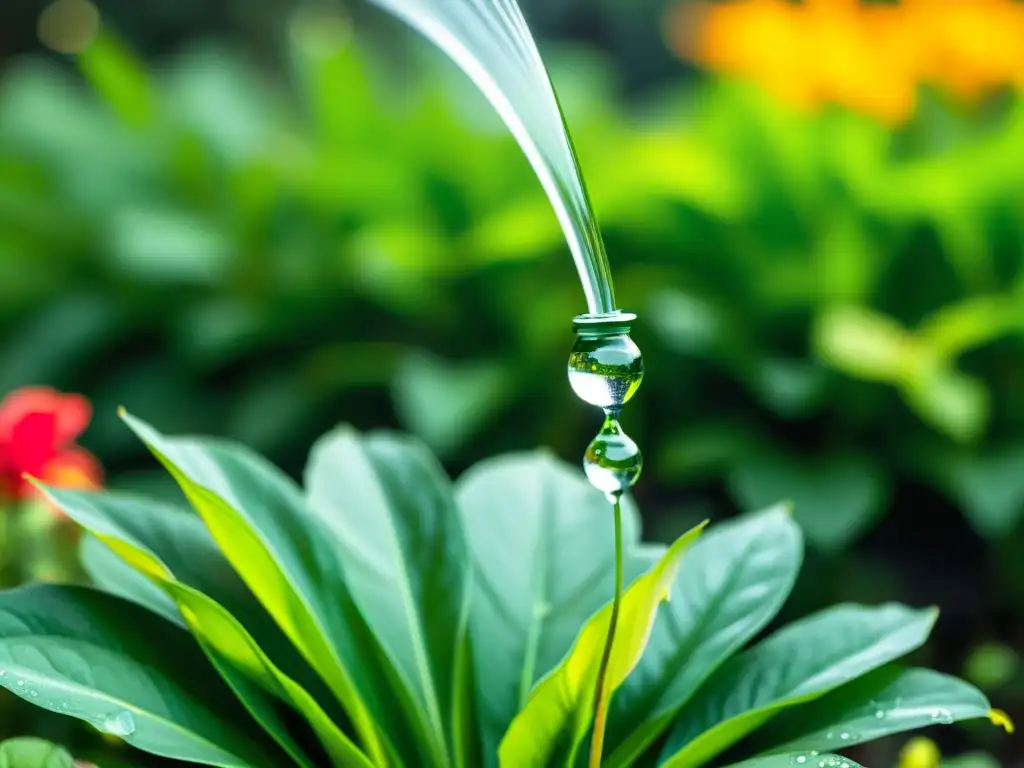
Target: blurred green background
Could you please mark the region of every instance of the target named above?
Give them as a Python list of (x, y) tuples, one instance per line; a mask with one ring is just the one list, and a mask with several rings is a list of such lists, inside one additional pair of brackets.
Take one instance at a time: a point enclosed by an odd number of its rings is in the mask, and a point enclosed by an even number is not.
[[(0, 393), (43, 383), (91, 397), (97, 414), (82, 443), (101, 458), (110, 486), (172, 493), (152, 462), (114, 415), (121, 403), (166, 431), (210, 433), (243, 441), (297, 473), (313, 440), (336, 422), (409, 430), (430, 444), (454, 474), (490, 454), (545, 445), (575, 463), (598, 426), (597, 416), (573, 397), (565, 376), (573, 316), (585, 311), (582, 290), (553, 214), (519, 149), (466, 79), (436, 52), (363, 3), (148, 1), (4, 0), (0, 17)], [(808, 563), (786, 617), (838, 600), (940, 605), (944, 616), (922, 661), (978, 682), (998, 706), (1024, 722), (1024, 557), (1024, 100), (1010, 82), (966, 106), (924, 87), (909, 118), (896, 124), (839, 104), (801, 110), (761, 84), (681, 61), (668, 45), (681, 21), (662, 0), (523, 1), (563, 102), (608, 246), (620, 306), (641, 315), (634, 336), (645, 353), (647, 376), (623, 423), (645, 452), (646, 472), (636, 492), (650, 538), (665, 539), (694, 522), (791, 498), (809, 541)], [(1003, 766), (1024, 765), (1021, 745), (985, 726), (936, 733), (948, 753), (987, 749)], [(8, 702), (0, 703), (0, 736), (40, 730), (75, 742), (86, 737)]]

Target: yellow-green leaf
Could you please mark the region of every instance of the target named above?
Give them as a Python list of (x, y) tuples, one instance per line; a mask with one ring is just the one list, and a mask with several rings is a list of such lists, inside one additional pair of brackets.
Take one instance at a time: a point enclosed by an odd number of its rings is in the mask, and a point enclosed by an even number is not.
[[(524, 708), (514, 720), (499, 747), (499, 763), (504, 768), (544, 768), (554, 752), (562, 746), (572, 750), (582, 741), (591, 720), (597, 675), (611, 616), (610, 603), (587, 622), (581, 631), (566, 658), (536, 686)], [(619, 626), (608, 667), (607, 686), (612, 692), (621, 685), (640, 660), (653, 626), (658, 606), (665, 599), (680, 567), (683, 555), (702, 532), (704, 523), (679, 538), (658, 562), (626, 590), (622, 600)]]
[(241, 623), (218, 602), (179, 580), (153, 551), (119, 522), (126, 515), (134, 514), (143, 518), (152, 511), (143, 506), (123, 503), (118, 497), (43, 488), (49, 499), (70, 517), (88, 530), (125, 562), (161, 589), (173, 600), (185, 622), (207, 652), (211, 660), (256, 718), (300, 765), (309, 765), (308, 760), (281, 724), (269, 721), (274, 712), (243, 695), (232, 669), (240, 671), (266, 691), (291, 705), (307, 719), (336, 766), (340, 768), (372, 768), (372, 763), (331, 720), (312, 696), (272, 662)]

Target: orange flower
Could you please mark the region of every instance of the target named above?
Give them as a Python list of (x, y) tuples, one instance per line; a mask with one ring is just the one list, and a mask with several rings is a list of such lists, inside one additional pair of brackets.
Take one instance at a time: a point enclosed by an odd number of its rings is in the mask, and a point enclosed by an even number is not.
[(1024, 86), (1024, 6), (1016, 0), (907, 0), (900, 5), (859, 2), (855, 0), (805, 0), (800, 4), (783, 0), (740, 0), (736, 2), (680, 7), (669, 19), (669, 40), (677, 54), (714, 70), (751, 78), (779, 98), (801, 108), (816, 108), (834, 102), (892, 125), (904, 122), (915, 111), (917, 86), (931, 83), (962, 99), (975, 99), (997, 88), (1009, 85)]
[(88, 425), (91, 418), (91, 404), (81, 395), (63, 394), (47, 387), (17, 389), (0, 402), (0, 503), (5, 499), (16, 501), (29, 497), (35, 491), (25, 477), (30, 476), (55, 486), (70, 488), (97, 488), (101, 478), (100, 466), (93, 455), (76, 445), (75, 441)]

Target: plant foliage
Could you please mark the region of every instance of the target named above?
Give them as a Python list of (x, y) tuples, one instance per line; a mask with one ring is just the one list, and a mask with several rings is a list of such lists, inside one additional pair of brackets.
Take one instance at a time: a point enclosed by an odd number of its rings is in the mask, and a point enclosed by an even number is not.
[[(336, 429), (316, 444), (302, 489), (256, 453), (219, 440), (166, 436), (126, 413), (123, 419), (178, 482), (189, 508), (111, 493), (97, 494), (40, 487), (53, 503), (89, 532), (81, 554), (96, 588), (37, 585), (0, 593), (0, 685), (42, 708), (81, 719), (149, 753), (224, 768), (363, 768), (393, 766), (540, 768), (579, 764), (589, 733), (595, 678), (610, 608), (613, 544), (607, 502), (577, 474), (542, 452), (484, 462), (453, 485), (427, 448), (407, 437)], [(608, 683), (614, 690), (606, 765), (698, 768), (725, 754), (751, 768), (816, 757), (818, 764), (853, 765), (828, 753), (916, 727), (989, 716), (989, 703), (973, 686), (931, 671), (903, 667), (899, 660), (926, 641), (937, 613), (898, 605), (837, 605), (751, 643), (774, 618), (793, 586), (802, 560), (802, 535), (786, 508), (777, 507), (708, 529), (698, 526), (667, 547), (640, 543), (636, 510), (627, 508), (626, 587)]]

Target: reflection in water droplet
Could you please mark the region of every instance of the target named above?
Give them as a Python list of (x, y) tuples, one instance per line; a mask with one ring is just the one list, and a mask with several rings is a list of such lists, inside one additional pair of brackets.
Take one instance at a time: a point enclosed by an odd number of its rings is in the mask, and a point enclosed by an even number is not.
[(580, 334), (569, 359), (568, 372), (570, 384), (579, 398), (592, 405), (615, 412), (628, 402), (640, 385), (643, 377), (643, 360), (640, 350), (627, 333), (595, 337)]
[(600, 432), (587, 448), (584, 458), (584, 467), (586, 474), (592, 485), (610, 497), (619, 496), (633, 486), (639, 477), (642, 469), (642, 456), (635, 442), (624, 433), (616, 420), (609, 416), (605, 421)]
[(121, 711), (110, 715), (105, 718), (100, 726), (100, 730), (109, 734), (121, 737), (125, 737), (134, 733), (136, 728), (134, 718), (130, 712), (126, 710)]

